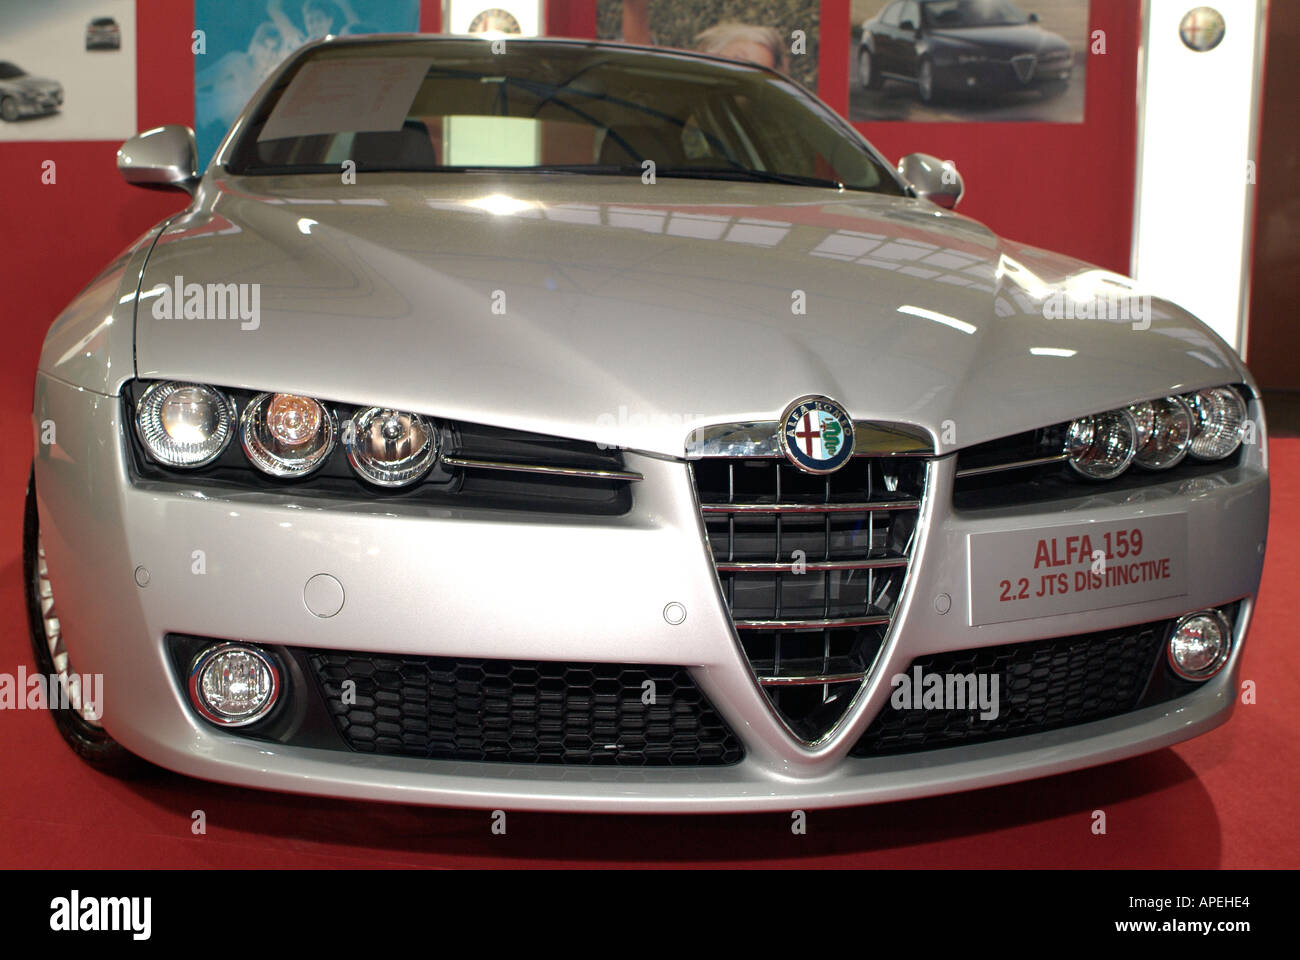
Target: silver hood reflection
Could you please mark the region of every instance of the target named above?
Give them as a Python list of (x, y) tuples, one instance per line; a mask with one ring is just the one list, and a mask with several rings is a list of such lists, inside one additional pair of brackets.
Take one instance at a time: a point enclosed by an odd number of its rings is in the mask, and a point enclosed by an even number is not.
[[(1179, 308), (1155, 300), (1144, 318), (1128, 281), (1074, 260), (1001, 240), (978, 223), (917, 200), (780, 185), (537, 174), (361, 175), (353, 186), (328, 176), (230, 178), (211, 170), (190, 212), (170, 224), (148, 259), (136, 321), (137, 374), (260, 389), (289, 390), (350, 403), (391, 405), (425, 413), (680, 456), (691, 428), (710, 423), (776, 419), (792, 398), (813, 393), (834, 397), (856, 418), (919, 424), (948, 450), (1136, 400), (1247, 378), (1240, 362), (1218, 337)], [(153, 302), (180, 277), (183, 284), (257, 284), (258, 320), (156, 318)], [(1097, 298), (1105, 319), (1061, 318)]]

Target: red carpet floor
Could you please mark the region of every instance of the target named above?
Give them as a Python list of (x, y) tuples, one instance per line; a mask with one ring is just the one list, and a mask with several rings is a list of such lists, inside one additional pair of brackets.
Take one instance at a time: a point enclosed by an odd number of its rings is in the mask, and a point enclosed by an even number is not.
[[(1272, 444), (1273, 512), (1262, 595), (1245, 655), (1243, 677), (1257, 682), (1258, 705), (1240, 706), (1230, 723), (1194, 741), (1126, 762), (1053, 778), (947, 797), (810, 814), (808, 835), (793, 837), (785, 815), (682, 817), (510, 814), (506, 836), (492, 835), (488, 813), (312, 799), (219, 786), (160, 772), (151, 780), (125, 784), (92, 772), (67, 749), (44, 712), (0, 712), (0, 867), (420, 867), (555, 866), (1018, 867), (1300, 867), (1300, 772), (1296, 742), (1300, 727), (1300, 634), (1286, 609), (1300, 571), (1300, 439), (1286, 438)], [(31, 375), (12, 373), (0, 392), (0, 427), (16, 448), (14, 458), (0, 463), (0, 624), (0, 671), (11, 673), (30, 660), (20, 588), (20, 529)], [(1091, 811), (1107, 811), (1108, 835), (1091, 834)], [(191, 815), (201, 808), (207, 817), (207, 835), (191, 835)], [(11, 370), (28, 357), (10, 357)]]

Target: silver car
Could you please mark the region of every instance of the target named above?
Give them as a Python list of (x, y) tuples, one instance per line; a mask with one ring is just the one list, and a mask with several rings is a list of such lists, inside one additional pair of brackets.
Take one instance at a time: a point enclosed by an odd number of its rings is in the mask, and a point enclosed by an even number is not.
[(0, 118), (7, 122), (14, 122), (26, 117), (47, 115), (57, 113), (63, 105), (64, 93), (62, 85), (55, 80), (32, 76), (16, 64), (8, 61), (0, 61)]
[(951, 210), (963, 189), (953, 165), (912, 154), (895, 169), (836, 114), (790, 80), (757, 66), (686, 53), (578, 41), (388, 37), (329, 40), (304, 47), (265, 82), (200, 176), (189, 130), (160, 127), (123, 144), (117, 162), (129, 182), (190, 192), (190, 207), (147, 232), (102, 272), (51, 326), (37, 372), (25, 552), (34, 648), (60, 731), (87, 761), (119, 773), (150, 763), (203, 779), (301, 793), (467, 807), (603, 811), (754, 811), (860, 804), (988, 786), (1114, 761), (1190, 738), (1228, 720), (1264, 556), (1269, 491), (1263, 408), (1250, 375), (1232, 350), (1191, 315), (1103, 269), (1005, 240)]

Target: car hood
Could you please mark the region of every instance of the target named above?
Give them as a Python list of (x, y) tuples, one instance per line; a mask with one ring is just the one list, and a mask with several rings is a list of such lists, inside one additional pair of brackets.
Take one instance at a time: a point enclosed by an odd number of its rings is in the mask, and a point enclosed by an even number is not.
[(1043, 53), (1060, 49), (1069, 49), (1065, 40), (1056, 34), (1036, 26), (1023, 26), (1010, 26), (979, 27), (932, 30), (929, 35), (957, 44), (977, 47), (992, 53), (1010, 56), (1025, 53)]
[[(1000, 240), (980, 224), (918, 200), (846, 191), (711, 181), (544, 175), (360, 175), (353, 186), (332, 176), (206, 179), (193, 209), (168, 225), (148, 259), (136, 319), (136, 364), (140, 377), (189, 379), (233, 387), (300, 392), (347, 403), (387, 405), (453, 418), (679, 456), (693, 426), (774, 419), (798, 396), (820, 393), (842, 402), (854, 418), (920, 425), (948, 450), (1140, 399), (1240, 379), (1241, 367), (1220, 339), (1184, 312), (1157, 300), (1147, 330), (1117, 303), (1134, 293), (1123, 279), (1074, 260)], [(241, 284), (249, 320), (207, 298), (228, 284)], [(1113, 319), (1050, 318), (1079, 312), (1100, 291)]]
[(14, 91), (32, 94), (52, 93), (60, 89), (60, 84), (55, 80), (27, 75), (11, 79), (0, 81), (0, 87), (4, 87)]

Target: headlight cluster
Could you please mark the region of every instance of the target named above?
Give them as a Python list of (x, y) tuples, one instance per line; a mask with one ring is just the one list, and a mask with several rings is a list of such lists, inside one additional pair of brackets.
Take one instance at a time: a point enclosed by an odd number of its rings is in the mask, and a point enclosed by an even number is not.
[(261, 393), (252, 398), (237, 421), (233, 399), (214, 387), (190, 383), (162, 382), (151, 385), (141, 397), (136, 410), (136, 433), (152, 458), (167, 467), (191, 470), (210, 464), (223, 454), (237, 429), (246, 458), (259, 471), (277, 478), (303, 478), (323, 466), (341, 440), (355, 473), (372, 484), (393, 488), (416, 483), (436, 464), (439, 452), (438, 429), (432, 420), (419, 414), (381, 407), (360, 408), (340, 426), (330, 407), (315, 398), (285, 393)]
[(1241, 443), (1247, 408), (1237, 391), (1229, 387), (1215, 387), (1184, 395), (1168, 397), (1076, 419), (1069, 424), (1063, 452), (1070, 465), (1079, 473), (1091, 479), (1106, 480), (1117, 477), (1132, 464), (1151, 470), (1170, 469), (1188, 456), (1207, 461), (1221, 460), (1235, 452)]

